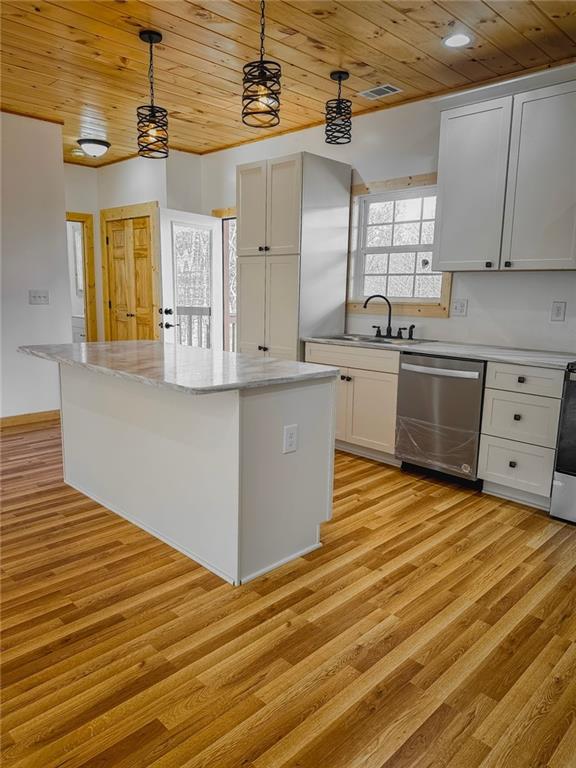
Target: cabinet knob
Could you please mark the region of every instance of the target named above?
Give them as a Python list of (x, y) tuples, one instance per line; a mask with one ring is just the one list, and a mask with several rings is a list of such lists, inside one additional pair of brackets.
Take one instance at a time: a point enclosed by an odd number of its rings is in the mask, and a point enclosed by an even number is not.
[(505, 261), (504, 263), (504, 267), (507, 268), (513, 267), (512, 266), (512, 262), (510, 261)]
[(517, 381), (522, 384), (523, 382), (524, 384), (526, 380), (525, 376), (518, 376)]
[(492, 262), (490, 261), (486, 261), (485, 263), (485, 267), (487, 268), (491, 268), (492, 266)]
[(267, 351), (270, 349), (267, 347), (262, 345), (258, 345), (258, 350), (261, 351)]
[(515, 461), (509, 461), (509, 467), (512, 468), (516, 468), (517, 466), (517, 462)]
[(264, 246), (264, 251), (269, 251), (270, 249), (270, 247), (268, 246)]
[(341, 381), (346, 381), (346, 377), (345, 375), (341, 375), (340, 377)]
[(522, 417), (521, 418), (521, 414), (514, 414), (513, 419), (514, 417), (514, 421), (520, 421)]
[(348, 376), (346, 376), (346, 381), (348, 382), (352, 381), (352, 377)]
[(258, 249), (259, 252), (261, 252), (265, 250), (266, 249), (262, 246), (259, 246)]

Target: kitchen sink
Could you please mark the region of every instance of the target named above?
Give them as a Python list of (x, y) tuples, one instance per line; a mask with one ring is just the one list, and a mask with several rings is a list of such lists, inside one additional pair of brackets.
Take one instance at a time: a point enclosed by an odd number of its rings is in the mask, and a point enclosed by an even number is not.
[(360, 343), (370, 343), (386, 345), (412, 345), (421, 343), (425, 340), (391, 338), (377, 337), (373, 335), (345, 334), (337, 334), (325, 338), (332, 341), (348, 341)]

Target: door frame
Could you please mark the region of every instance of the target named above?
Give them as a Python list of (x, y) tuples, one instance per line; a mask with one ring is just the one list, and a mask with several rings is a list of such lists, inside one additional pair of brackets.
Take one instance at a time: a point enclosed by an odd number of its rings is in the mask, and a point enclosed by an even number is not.
[[(108, 222), (118, 220), (146, 217), (150, 218), (153, 307), (154, 316), (158, 315), (162, 296), (160, 256), (159, 207), (158, 200), (149, 202), (105, 209), (100, 210), (100, 228), (102, 263), (102, 285), (103, 303), (104, 337), (106, 341), (110, 341), (110, 315), (109, 254), (106, 231)], [(157, 323), (153, 323), (155, 340), (160, 338), (160, 330)]]
[(89, 342), (98, 340), (97, 316), (97, 304), (95, 270), (94, 239), (94, 217), (92, 213), (72, 212), (66, 211), (66, 221), (78, 222), (83, 225), (83, 259), (84, 281), (84, 299), (86, 340)]

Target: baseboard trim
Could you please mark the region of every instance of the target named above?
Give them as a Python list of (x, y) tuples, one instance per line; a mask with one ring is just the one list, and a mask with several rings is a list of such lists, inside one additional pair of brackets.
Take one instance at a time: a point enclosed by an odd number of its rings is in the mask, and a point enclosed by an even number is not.
[(60, 410), (53, 410), (51, 411), (46, 411), (31, 413), (20, 414), (12, 416), (2, 417), (0, 419), (0, 428), (4, 428), (25, 425), (55, 421), (60, 419)]
[(550, 511), (550, 498), (541, 496), (517, 489), (515, 489), (495, 483), (484, 481), (483, 493), (536, 508), (548, 512)]

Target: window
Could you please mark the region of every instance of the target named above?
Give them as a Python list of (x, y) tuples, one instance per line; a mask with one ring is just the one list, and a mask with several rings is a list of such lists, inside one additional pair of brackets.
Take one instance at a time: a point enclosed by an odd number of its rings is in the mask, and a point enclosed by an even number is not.
[(224, 329), (224, 350), (235, 352), (237, 347), (237, 329), (236, 298), (237, 280), (236, 273), (237, 265), (236, 242), (236, 218), (224, 218), (223, 223), (223, 268), (224, 284), (223, 299), (224, 305), (223, 309)]
[(378, 293), (384, 294), (393, 302), (421, 304), (426, 303), (438, 304), (442, 296), (443, 273), (432, 271), (432, 261), (435, 233), (436, 201), (436, 186), (397, 190), (385, 194), (371, 195), (360, 198), (358, 216), (358, 246), (352, 288), (353, 297), (360, 299)]

